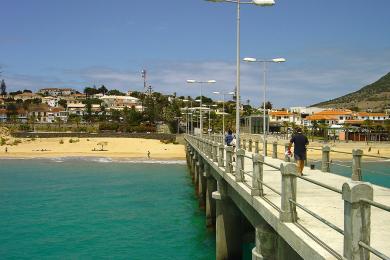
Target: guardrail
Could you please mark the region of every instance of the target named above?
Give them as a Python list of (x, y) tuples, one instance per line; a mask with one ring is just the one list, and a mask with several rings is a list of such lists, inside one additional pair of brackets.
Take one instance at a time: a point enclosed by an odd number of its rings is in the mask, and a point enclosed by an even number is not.
[[(239, 149), (235, 152), (233, 147), (223, 145), (221, 138), (217, 139), (211, 135), (202, 137), (187, 135), (186, 140), (207, 158), (212, 162), (216, 163), (224, 174), (232, 174), (235, 178), (235, 182), (240, 182), (250, 189), (251, 195), (261, 197), (279, 211), (279, 217), (282, 222), (297, 223), (297, 207), (336, 231), (344, 237), (344, 247), (343, 256), (329, 247), (324, 247), (334, 256), (339, 259), (369, 259), (370, 253), (374, 254), (382, 259), (390, 260), (390, 258), (378, 250), (370, 246), (371, 207), (375, 207), (390, 212), (390, 206), (373, 201), (373, 189), (370, 183), (361, 182), (361, 161), (362, 153), (359, 151), (353, 151), (352, 178), (356, 182), (347, 182), (342, 185), (342, 190), (324, 183), (313, 180), (304, 176), (298, 176), (295, 164), (287, 162), (282, 163), (278, 166), (265, 162), (265, 157), (258, 153), (260, 149), (255, 149), (255, 153), (251, 153), (251, 156), (246, 155), (246, 149)], [(328, 220), (304, 206), (297, 201), (297, 178), (333, 192), (341, 194), (344, 201), (344, 229), (342, 229)], [(263, 181), (264, 166), (271, 167), (281, 174), (281, 191)], [(265, 198), (264, 187), (279, 195), (281, 200), (279, 207)], [(330, 162), (329, 157), (330, 148), (325, 146), (322, 150), (323, 154), (322, 159), (322, 171), (328, 171)], [(246, 148), (250, 151), (253, 151), (253, 142), (251, 139), (246, 147), (246, 140), (243, 140), (242, 148)], [(252, 161), (252, 169), (245, 169), (245, 158)], [(277, 159), (277, 144), (273, 143), (273, 148), (272, 157)]]

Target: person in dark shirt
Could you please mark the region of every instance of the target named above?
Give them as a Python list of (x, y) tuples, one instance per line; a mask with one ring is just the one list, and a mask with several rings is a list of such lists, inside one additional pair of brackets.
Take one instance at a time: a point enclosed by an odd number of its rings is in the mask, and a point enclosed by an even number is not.
[(295, 133), (290, 141), (290, 143), (288, 149), (289, 154), (291, 154), (291, 148), (294, 143), (294, 156), (295, 160), (297, 163), (298, 172), (302, 177), (302, 173), (304, 166), (304, 162), (306, 159), (306, 147), (309, 143), (309, 142), (306, 136), (302, 134), (302, 129), (298, 127), (296, 135)]
[(233, 145), (232, 142), (234, 138), (233, 133), (232, 135), (232, 130), (229, 129), (227, 135), (225, 137), (225, 141), (226, 145), (231, 146)]

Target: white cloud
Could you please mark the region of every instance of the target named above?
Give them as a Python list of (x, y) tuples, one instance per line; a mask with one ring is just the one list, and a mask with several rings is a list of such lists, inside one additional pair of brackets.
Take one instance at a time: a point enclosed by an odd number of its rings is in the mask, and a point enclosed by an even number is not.
[[(341, 56), (340, 51), (331, 51), (327, 50), (322, 52), (317, 51), (314, 56), (308, 53), (306, 57), (289, 57), (287, 62), (282, 64), (269, 64), (267, 72), (267, 97), (276, 107), (284, 107), (300, 105), (308, 105), (334, 98), (359, 89), (365, 85), (373, 82), (390, 71), (390, 50), (384, 51), (381, 56), (345, 53)], [(232, 91), (236, 83), (236, 77), (235, 62), (217, 61), (189, 62), (169, 62), (151, 62), (147, 69), (147, 81), (156, 91), (164, 93), (171, 93), (175, 92), (179, 95), (199, 95), (199, 86), (186, 84), (186, 79), (206, 80), (215, 79), (218, 83), (202, 87), (204, 95), (212, 97), (212, 91)], [(14, 90), (27, 88), (34, 89), (45, 87), (72, 87), (81, 90), (86, 86), (105, 84), (109, 89), (115, 88), (123, 91), (132, 90), (143, 90), (143, 85), (140, 70), (124, 70), (105, 67), (91, 67), (79, 70), (64, 70), (59, 75), (50, 77), (21, 75), (12, 75), (6, 78), (8, 87)], [(248, 98), (252, 104), (258, 105), (262, 102), (263, 90), (263, 75), (261, 64), (253, 64), (241, 63), (241, 96), (244, 103)]]

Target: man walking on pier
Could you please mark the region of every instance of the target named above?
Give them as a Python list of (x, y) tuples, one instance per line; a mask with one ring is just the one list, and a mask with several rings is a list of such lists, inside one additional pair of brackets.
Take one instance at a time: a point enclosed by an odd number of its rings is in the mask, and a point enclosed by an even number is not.
[(310, 143), (305, 135), (303, 135), (302, 130), (301, 128), (297, 128), (296, 132), (291, 139), (290, 142), (288, 149), (288, 153), (291, 154), (291, 148), (294, 143), (294, 157), (297, 163), (298, 172), (302, 177), (302, 173), (304, 166), (304, 162), (306, 159), (306, 146)]

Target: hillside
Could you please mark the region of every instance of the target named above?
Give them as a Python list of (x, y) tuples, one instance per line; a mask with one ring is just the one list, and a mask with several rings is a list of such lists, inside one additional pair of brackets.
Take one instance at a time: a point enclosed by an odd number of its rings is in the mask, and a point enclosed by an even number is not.
[(331, 100), (311, 105), (316, 107), (331, 108), (346, 108), (354, 110), (365, 111), (370, 108), (374, 112), (378, 112), (390, 107), (390, 72), (377, 81), (364, 87), (357, 91)]

